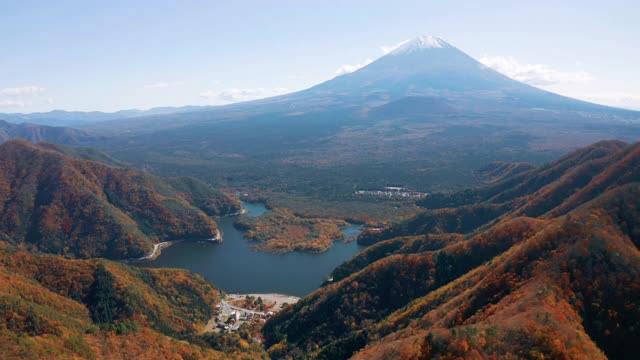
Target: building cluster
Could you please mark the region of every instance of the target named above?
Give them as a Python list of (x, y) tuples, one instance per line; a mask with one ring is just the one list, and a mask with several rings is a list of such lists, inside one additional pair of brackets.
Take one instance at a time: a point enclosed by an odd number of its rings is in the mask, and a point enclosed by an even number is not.
[[(243, 323), (260, 322), (265, 322), (273, 316), (274, 312), (271, 311), (265, 312), (254, 311), (238, 309), (232, 309), (230, 313), (225, 313), (225, 308), (216, 316), (216, 328), (221, 332), (233, 332), (238, 331), (240, 327)], [(218, 309), (220, 309), (221, 305), (217, 305)]]
[(405, 187), (386, 186), (381, 190), (359, 190), (355, 192), (355, 196), (368, 197), (388, 198), (401, 199), (418, 199), (426, 197), (428, 195), (427, 193), (409, 190)]

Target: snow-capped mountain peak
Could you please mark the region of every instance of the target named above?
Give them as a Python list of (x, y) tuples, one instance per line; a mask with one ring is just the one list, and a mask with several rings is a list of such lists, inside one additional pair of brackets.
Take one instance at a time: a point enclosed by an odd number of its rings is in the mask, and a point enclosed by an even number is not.
[(423, 35), (410, 40), (393, 50), (390, 54), (392, 55), (396, 55), (409, 53), (426, 49), (430, 49), (447, 48), (452, 46), (442, 39), (438, 37), (430, 35)]

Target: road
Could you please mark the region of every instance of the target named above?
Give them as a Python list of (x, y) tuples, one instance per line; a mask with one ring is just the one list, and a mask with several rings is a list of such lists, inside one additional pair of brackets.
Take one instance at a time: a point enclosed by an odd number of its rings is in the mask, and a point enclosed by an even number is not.
[(243, 308), (238, 307), (231, 305), (224, 300), (221, 300), (220, 304), (222, 305), (221, 309), (221, 313), (223, 316), (227, 316), (231, 314), (231, 312), (235, 311), (240, 312), (262, 315), (264, 314), (263, 312), (251, 310)]

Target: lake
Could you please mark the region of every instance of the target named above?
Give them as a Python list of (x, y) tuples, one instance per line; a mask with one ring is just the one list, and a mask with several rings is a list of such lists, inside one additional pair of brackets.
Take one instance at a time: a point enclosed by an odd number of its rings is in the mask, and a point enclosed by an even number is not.
[[(177, 243), (166, 249), (153, 261), (138, 264), (139, 266), (156, 268), (163, 267), (184, 268), (198, 273), (213, 283), (220, 289), (228, 293), (279, 293), (300, 296), (304, 296), (318, 288), (335, 267), (352, 257), (365, 247), (354, 241), (346, 243), (336, 242), (325, 253), (315, 254), (292, 252), (284, 254), (274, 254), (250, 250), (252, 242), (245, 240), (242, 232), (232, 225), (238, 216), (218, 218), (217, 223), (224, 236), (223, 243), (215, 243), (200, 241), (186, 241)], [(243, 207), (249, 211), (245, 216), (258, 216), (267, 211), (263, 205), (245, 203)], [(360, 226), (353, 225), (343, 230), (347, 237), (356, 236), (361, 230)]]

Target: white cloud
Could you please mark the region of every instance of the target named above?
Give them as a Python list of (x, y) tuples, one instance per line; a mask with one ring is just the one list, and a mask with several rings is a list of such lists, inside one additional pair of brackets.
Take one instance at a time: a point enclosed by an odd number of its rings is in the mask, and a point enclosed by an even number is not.
[(201, 98), (211, 99), (216, 97), (218, 93), (213, 91), (214, 90), (204, 90), (199, 94)]
[(338, 68), (335, 72), (336, 76), (338, 76), (353, 72), (371, 63), (372, 61), (371, 59), (367, 59), (362, 63), (353, 65), (351, 64), (344, 64)]
[(23, 87), (5, 88), (0, 89), (0, 95), (9, 96), (18, 96), (35, 95), (44, 92), (44, 88), (37, 86), (21, 86)]
[(582, 71), (572, 72), (565, 72), (556, 70), (541, 64), (527, 64), (521, 63), (513, 57), (507, 57), (499, 56), (489, 57), (485, 56), (478, 60), (483, 64), (516, 80), (524, 82), (532, 85), (541, 86), (545, 86), (559, 84), (582, 84), (587, 83), (593, 80), (593, 76), (587, 72)]
[(584, 100), (606, 105), (631, 109), (640, 110), (640, 93), (618, 92), (595, 92), (591, 93), (578, 93), (574, 94), (575, 97)]
[(384, 55), (385, 55), (391, 52), (397, 48), (403, 45), (404, 45), (410, 41), (410, 39), (409, 39), (402, 41), (394, 45), (384, 45), (380, 47), (380, 49)]
[(154, 89), (165, 88), (174, 87), (181, 84), (180, 82), (155, 82), (157, 83), (153, 83), (142, 85), (146, 89)]
[(18, 108), (25, 107), (26, 103), (22, 101), (15, 100), (9, 99), (0, 99), (0, 108)]
[(20, 86), (22, 87), (0, 88), (0, 108), (23, 108), (32, 105), (33, 101), (41, 100), (40, 94), (44, 92), (44, 88), (37, 86)]
[(220, 91), (206, 90), (200, 93), (200, 97), (212, 101), (216, 100), (229, 103), (253, 100), (285, 94), (291, 92), (291, 90), (287, 88), (228, 88)]

